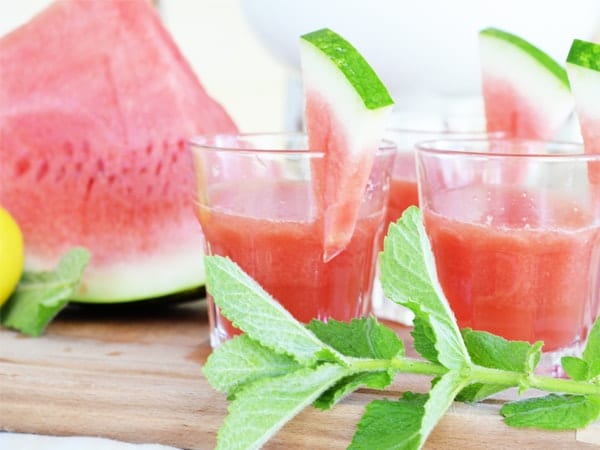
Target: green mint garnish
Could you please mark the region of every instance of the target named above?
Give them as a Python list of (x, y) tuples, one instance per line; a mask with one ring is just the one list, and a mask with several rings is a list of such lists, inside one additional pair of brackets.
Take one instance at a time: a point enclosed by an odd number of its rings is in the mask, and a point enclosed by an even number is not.
[(276, 377), (303, 368), (295, 359), (290, 356), (273, 352), (252, 339), (247, 335), (243, 335), (238, 338), (223, 343), (218, 352), (213, 352), (209, 357), (204, 367), (204, 373), (211, 385), (219, 391), (233, 394), (238, 386), (242, 386), (252, 381), (266, 377)]
[(90, 256), (88, 251), (82, 248), (74, 248), (64, 255), (54, 271), (42, 272), (24, 272), (15, 291), (0, 310), (0, 321), (3, 326), (15, 329), (25, 334), (33, 336), (40, 336), (50, 322), (67, 304), (79, 285), (81, 276), (89, 261)]
[(590, 332), (587, 343), (581, 358), (567, 356), (562, 358), (561, 363), (567, 374), (573, 379), (579, 381), (592, 381), (600, 383), (600, 321), (596, 321)]
[(203, 369), (208, 381), (230, 399), (229, 413), (218, 435), (218, 448), (257, 449), (299, 412), (311, 404), (320, 409), (333, 408), (340, 399), (363, 386), (373, 389), (385, 389), (398, 374), (405, 373), (426, 375), (433, 378), (431, 390), (426, 394), (406, 392), (397, 400), (376, 400), (369, 404), (352, 440), (349, 448), (417, 449), (422, 447), (433, 429), (455, 400), (475, 402), (504, 389), (515, 386), (521, 391), (533, 388), (550, 392), (548, 396), (507, 403), (500, 411), (508, 425), (552, 429), (582, 428), (600, 417), (600, 382), (599, 377), (600, 325), (594, 325), (582, 358), (565, 358), (565, 369), (573, 379), (560, 379), (536, 375), (534, 371), (540, 359), (542, 343), (513, 342), (487, 333), (467, 329), (460, 331), (439, 285), (429, 244), (418, 208), (410, 207), (398, 222), (390, 227), (381, 258), (381, 277), (385, 295), (415, 312), (414, 345), (422, 358), (410, 358), (405, 355), (404, 346), (395, 333), (371, 317), (344, 323), (335, 321), (300, 324), (232, 261), (216, 256), (206, 257), (207, 288), (224, 315), (245, 332), (215, 349)]
[(296, 321), (288, 311), (275, 301), (253, 280), (244, 273), (237, 265), (227, 258), (218, 258), (206, 257), (207, 264), (206, 269), (207, 284), (211, 284), (211, 293), (218, 296), (218, 305), (223, 315), (229, 318), (236, 327), (247, 333), (254, 339), (269, 348), (279, 353), (285, 353), (295, 358), (299, 363), (309, 363), (314, 361), (319, 353), (331, 351), (314, 334), (307, 330), (305, 326)]
[[(404, 214), (403, 219), (396, 224), (391, 224), (384, 245), (384, 251), (381, 257), (381, 283), (387, 297), (399, 304), (406, 306), (415, 313), (415, 320), (421, 323), (422, 335), (430, 337), (426, 343), (431, 353), (428, 358), (432, 360), (434, 355), (436, 360), (448, 368), (458, 368), (469, 364), (469, 356), (453, 314), (439, 284), (437, 277), (432, 251), (422, 222), (421, 215), (416, 207), (412, 207)], [(421, 343), (420, 339), (414, 343), (417, 350)]]
[[(392, 449), (396, 448), (409, 449), (419, 448), (421, 440), (421, 422), (425, 411), (424, 406), (428, 398), (427, 394), (418, 394), (407, 392), (398, 401), (382, 400), (376, 400), (367, 405), (365, 413), (358, 424), (356, 433), (350, 446), (349, 450), (376, 449)], [(394, 430), (391, 434), (390, 430)]]
[[(373, 317), (367, 319), (353, 320), (348, 323), (331, 320), (327, 323), (314, 320), (307, 327), (322, 341), (346, 356), (357, 358), (390, 359), (404, 355), (404, 347), (403, 343), (392, 330), (378, 323)], [(321, 409), (329, 409), (347, 394), (361, 387), (365, 387), (373, 389), (383, 389), (391, 384), (394, 374), (392, 370), (381, 369), (381, 371), (365, 372), (358, 373), (345, 377), (325, 392), (315, 401), (314, 406)]]
[(551, 394), (545, 397), (530, 399), (504, 404), (500, 412), (505, 418), (506, 423), (515, 427), (532, 427), (553, 430), (563, 430), (583, 428), (599, 418), (600, 412), (600, 395), (561, 395)]
[(312, 368), (303, 368), (281, 376), (263, 378), (250, 383), (238, 391), (228, 410), (229, 414), (218, 434), (218, 444), (217, 449), (240, 449), (259, 448), (278, 430), (288, 421), (310, 404), (323, 392), (347, 373), (348, 369), (335, 364), (328, 363)]
[(355, 319), (348, 323), (331, 320), (326, 323), (314, 320), (307, 326), (321, 341), (326, 343), (344, 355), (354, 357), (388, 359), (404, 355), (404, 347), (403, 343), (392, 330), (378, 323), (373, 317), (363, 320)]

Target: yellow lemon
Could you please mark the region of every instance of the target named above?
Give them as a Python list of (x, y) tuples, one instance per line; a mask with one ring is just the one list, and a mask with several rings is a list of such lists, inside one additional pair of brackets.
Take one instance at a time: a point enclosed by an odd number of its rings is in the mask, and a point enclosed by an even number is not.
[(18, 225), (9, 213), (4, 209), (0, 207), (0, 307), (6, 301), (14, 290), (23, 272), (24, 258), (24, 249), (22, 233)]

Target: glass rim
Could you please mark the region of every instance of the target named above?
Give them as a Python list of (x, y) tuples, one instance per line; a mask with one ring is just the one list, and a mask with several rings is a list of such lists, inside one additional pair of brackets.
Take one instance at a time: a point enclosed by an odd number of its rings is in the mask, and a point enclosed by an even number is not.
[[(289, 139), (308, 140), (308, 133), (298, 132), (259, 132), (245, 133), (221, 133), (206, 135), (198, 135), (194, 136), (188, 140), (188, 145), (193, 152), (202, 151), (238, 154), (278, 155), (287, 156), (301, 156), (315, 158), (325, 157), (327, 153), (325, 150), (312, 150), (308, 148), (284, 148), (283, 144), (275, 145), (268, 145), (262, 144), (252, 148), (241, 148), (233, 145), (219, 144), (214, 142), (219, 139), (236, 139), (257, 140), (261, 139), (265, 140), (270, 139), (274, 141), (284, 139)], [(394, 154), (398, 146), (390, 139), (382, 138), (379, 146), (376, 152), (377, 157)]]
[(488, 131), (484, 129), (478, 130), (466, 130), (456, 129), (456, 130), (445, 128), (436, 129), (431, 127), (427, 128), (395, 127), (387, 127), (384, 134), (392, 133), (405, 134), (417, 134), (427, 136), (442, 136), (442, 137), (430, 140), (454, 139), (454, 136), (459, 136), (455, 139), (465, 140), (466, 139), (482, 139), (482, 140), (490, 138), (496, 139), (496, 138), (500, 139), (508, 137), (508, 133), (504, 131)]
[[(585, 153), (583, 143), (569, 141), (532, 139), (505, 137), (477, 139), (444, 139), (424, 140), (416, 144), (417, 153), (422, 153), (436, 155), (451, 155), (463, 157), (472, 157), (492, 159), (534, 159), (557, 160), (600, 160), (600, 154)], [(484, 150), (475, 146), (495, 143), (503, 144), (511, 143), (533, 146), (539, 146), (547, 150), (543, 151), (537, 150), (526, 153), (519, 153), (491, 150)], [(559, 150), (560, 152), (552, 152), (548, 150)]]

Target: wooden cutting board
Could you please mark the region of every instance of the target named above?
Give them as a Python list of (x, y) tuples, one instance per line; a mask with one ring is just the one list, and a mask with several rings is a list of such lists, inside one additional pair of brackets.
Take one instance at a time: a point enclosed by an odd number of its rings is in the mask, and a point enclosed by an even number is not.
[[(217, 431), (226, 414), (225, 397), (211, 389), (201, 372), (201, 367), (210, 352), (205, 302), (197, 301), (175, 306), (143, 304), (126, 308), (98, 307), (71, 308), (63, 312), (42, 338), (28, 338), (7, 330), (0, 330), (0, 430), (43, 434), (99, 436), (137, 443), (159, 443), (187, 449), (210, 449), (215, 447)], [(425, 449), (574, 449), (597, 448), (600, 444), (600, 423), (578, 432), (550, 432), (514, 429), (504, 425), (497, 413), (502, 398), (474, 406), (455, 404), (432, 433)], [(269, 442), (265, 448), (343, 449), (349, 444), (357, 421), (370, 399), (385, 397), (396, 398), (403, 390), (426, 391), (429, 380), (422, 377), (400, 376), (386, 393), (363, 390), (350, 395), (331, 411), (323, 412), (310, 408), (301, 413)], [(398, 329), (399, 334), (407, 338), (408, 330)]]

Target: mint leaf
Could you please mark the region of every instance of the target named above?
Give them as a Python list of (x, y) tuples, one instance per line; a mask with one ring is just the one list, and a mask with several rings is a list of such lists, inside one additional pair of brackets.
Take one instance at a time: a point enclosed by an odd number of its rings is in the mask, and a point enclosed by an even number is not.
[(73, 248), (62, 257), (54, 271), (40, 272), (25, 272), (22, 277), (15, 291), (0, 310), (0, 321), (4, 326), (15, 329), (25, 334), (33, 336), (40, 336), (50, 322), (66, 305), (78, 287), (83, 272), (89, 261), (90, 256), (88, 250), (81, 248)]
[(373, 317), (356, 319), (348, 323), (332, 320), (326, 323), (315, 320), (311, 321), (307, 327), (322, 341), (344, 355), (352, 357), (390, 359), (404, 355), (404, 344), (393, 331), (381, 324)]
[(600, 377), (600, 321), (596, 320), (589, 333), (586, 345), (581, 358), (568, 356), (561, 358), (561, 364), (567, 375), (574, 380), (579, 381), (590, 381)]
[(597, 319), (591, 329), (587, 341), (586, 346), (582, 354), (583, 360), (587, 362), (589, 366), (589, 379), (593, 379), (600, 376), (600, 320)]
[(218, 433), (217, 449), (226, 449), (231, 450), (238, 449), (259, 448), (287, 422), (304, 408), (309, 405), (327, 389), (349, 373), (347, 368), (334, 364), (323, 364), (314, 369), (310, 368), (300, 369), (283, 376), (270, 378), (263, 378), (245, 386), (237, 392), (235, 398), (228, 408), (229, 413)]
[(413, 331), (410, 333), (413, 338), (413, 344), (414, 348), (421, 356), (430, 361), (439, 364), (437, 350), (435, 346), (436, 340), (434, 331), (429, 322), (423, 319), (419, 315), (413, 319)]
[(436, 383), (428, 394), (417, 394), (407, 393), (397, 402), (386, 400), (377, 400), (372, 402), (367, 406), (365, 414), (359, 423), (351, 445), (349, 449), (368, 449), (375, 448), (379, 450), (394, 449), (418, 449), (422, 447), (430, 433), (450, 406), (457, 393), (462, 390), (465, 384), (465, 377), (458, 371), (450, 371), (436, 379)]
[(334, 351), (325, 345), (311, 332), (303, 325), (293, 318), (291, 314), (277, 302), (257, 283), (228, 258), (217, 256), (205, 256), (206, 280), (207, 289), (220, 309), (221, 313), (226, 317), (238, 328), (249, 334), (251, 338), (280, 353), (284, 353), (294, 357), (300, 364), (307, 364), (314, 361), (320, 356), (326, 357), (328, 355), (341, 359), (341, 355), (336, 355)]
[(416, 394), (407, 392), (398, 401), (386, 400), (375, 400), (367, 405), (365, 413), (358, 424), (349, 450), (369, 449), (388, 450), (386, 449), (410, 450), (420, 448), (421, 436), (420, 430), (423, 417), (425, 413), (424, 405), (429, 397), (425, 394)]
[(222, 392), (231, 393), (240, 386), (261, 378), (280, 376), (297, 370), (302, 367), (291, 356), (276, 353), (253, 340), (247, 335), (241, 335), (225, 342), (212, 352), (202, 370), (209, 383), (216, 389)]
[[(484, 331), (475, 331), (466, 327), (461, 332), (472, 361), (476, 364), (485, 367), (496, 369), (507, 370), (527, 374), (532, 373), (539, 363), (541, 356), (542, 341), (531, 344), (521, 341), (509, 341), (503, 338)], [(478, 402), (511, 386), (506, 384), (491, 384), (473, 383), (460, 392), (456, 399), (465, 402)]]
[(456, 397), (457, 401), (473, 403), (478, 402), (491, 396), (492, 395), (507, 389), (509, 386), (501, 384), (493, 384), (473, 383), (463, 389)]
[[(369, 318), (355, 319), (348, 323), (332, 320), (326, 323), (314, 320), (309, 323), (308, 327), (319, 339), (346, 356), (357, 358), (390, 359), (404, 356), (404, 344), (392, 330), (377, 322), (376, 318), (370, 317)], [(329, 409), (346, 395), (362, 386), (374, 389), (383, 389), (393, 382), (393, 374), (386, 371), (353, 374), (341, 380), (321, 396), (314, 405), (321, 409)]]
[(509, 341), (499, 336), (483, 331), (476, 331), (465, 327), (461, 332), (466, 346), (472, 361), (476, 364), (485, 367), (527, 373), (533, 372), (540, 360), (543, 342), (539, 341), (534, 344), (522, 341)]
[(596, 383), (600, 383), (600, 359), (589, 362), (589, 376), (588, 380)]
[(583, 428), (600, 417), (600, 396), (586, 395), (563, 395), (551, 394), (547, 396), (508, 403), (501, 408), (500, 412), (504, 417), (507, 424), (514, 427), (529, 427), (553, 430), (563, 430)]
[(431, 432), (450, 406), (459, 392), (468, 384), (468, 378), (462, 374), (460, 370), (452, 370), (437, 379), (429, 393), (428, 398), (424, 406), (425, 410), (421, 425), (419, 446), (422, 446)]
[[(421, 211), (416, 207), (412, 206), (405, 211), (401, 219), (396, 224), (391, 224), (384, 242), (384, 250), (381, 256), (381, 268), (380, 277), (385, 295), (392, 300), (411, 309), (417, 318), (427, 323), (433, 332), (436, 357), (442, 365), (450, 369), (464, 367), (470, 363), (469, 356), (452, 312), (439, 284), (431, 248), (423, 225)], [(420, 345), (416, 341), (415, 346)]]
[(577, 357), (566, 356), (561, 358), (561, 364), (567, 375), (571, 378), (577, 381), (585, 381), (590, 379), (590, 369), (588, 363), (584, 360)]
[(324, 410), (332, 408), (335, 404), (347, 395), (359, 388), (364, 387), (375, 389), (383, 389), (391, 384), (393, 377), (385, 370), (380, 372), (369, 372), (354, 374), (346, 377), (341, 380), (332, 387), (326, 391), (314, 402), (314, 406), (320, 409)]

